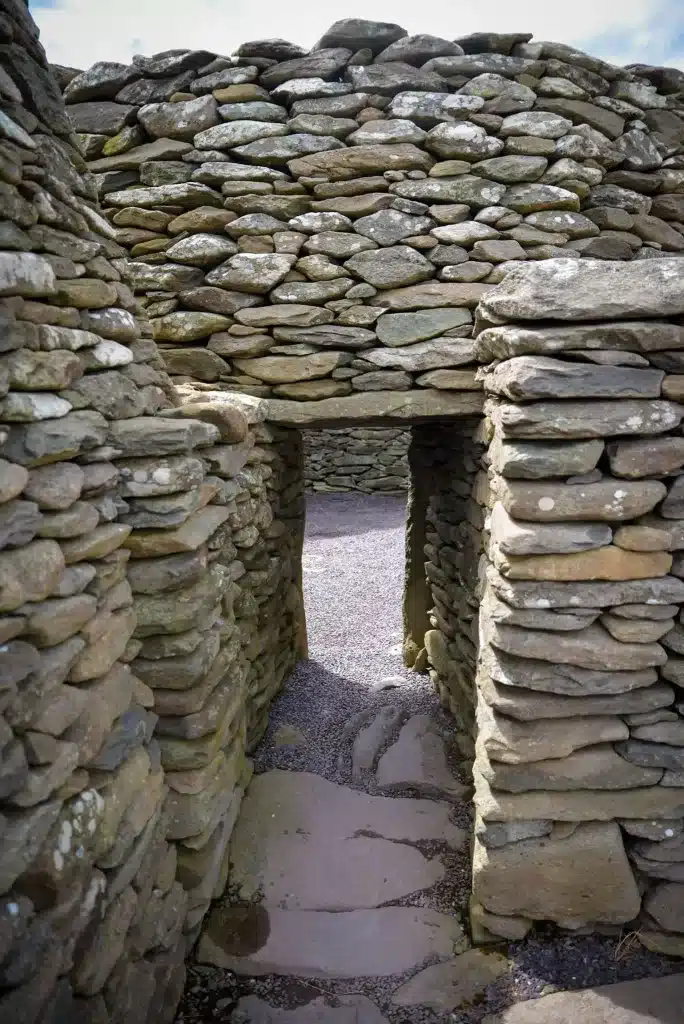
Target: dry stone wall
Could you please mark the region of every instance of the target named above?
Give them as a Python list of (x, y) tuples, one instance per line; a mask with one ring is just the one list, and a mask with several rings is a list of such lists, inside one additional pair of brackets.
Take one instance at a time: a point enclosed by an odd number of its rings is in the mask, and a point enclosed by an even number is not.
[(334, 430), (308, 431), (304, 433), (304, 474), (306, 487), (312, 491), (343, 491), (356, 490), (366, 493), (404, 493), (408, 482), (408, 448), (410, 441), (410, 431), (399, 428), (370, 428), (359, 426)]
[(171, 1021), (184, 983), (184, 959), (210, 901), (225, 885), (225, 849), (251, 769), (245, 753), (263, 732), (265, 707), (294, 663), (299, 614), (297, 555), (301, 466), (288, 465), (277, 431), (263, 423), (263, 409), (243, 396), (199, 396), (191, 387), (173, 390), (143, 311), (125, 280), (127, 256), (97, 205), (97, 196), (23, 0), (1, 0), (0, 10), (0, 720), (0, 1019), (28, 1024)]
[[(455, 424), (414, 427), (414, 443), (420, 450), (418, 457), (430, 474), (430, 495), (425, 515), (424, 567), (428, 585), (430, 606), (428, 628), (424, 635), (425, 654), (432, 680), (443, 704), (451, 711), (455, 724), (455, 745), (462, 758), (471, 762), (474, 753), (473, 740), (475, 729), (475, 670), (478, 652), (478, 576), (484, 524), (483, 510), (476, 500), (482, 479), (481, 460), (485, 448), (478, 421), (464, 419)], [(413, 668), (424, 668), (422, 658)]]
[(130, 66), (102, 63), (78, 75), (62, 68), (67, 109), (119, 242), (132, 251), (128, 282), (143, 299), (167, 368), (175, 377), (274, 399), (272, 418), (293, 425), (395, 416), (406, 419), (477, 412), (472, 309), (514, 265), (554, 257), (633, 261), (684, 252), (684, 73), (662, 68), (618, 68), (559, 43), (532, 41), (530, 35), (483, 33), (455, 40), (409, 35), (399, 26), (351, 19), (331, 26), (311, 53), (281, 39), (241, 44), (232, 58), (203, 51), (172, 51), (134, 59)]
[[(407, 646), (407, 660), (430, 659), (436, 687), (458, 718), (465, 756), (472, 751), (475, 598), (482, 599), (477, 676), (475, 903), (479, 934), (518, 935), (540, 919), (571, 927), (634, 924), (652, 947), (681, 952), (684, 818), (680, 616), (684, 585), (680, 570), (683, 263), (675, 258), (684, 248), (682, 74), (664, 68), (617, 69), (558, 44), (486, 34), (450, 42), (364, 21), (336, 24), (310, 55), (281, 40), (245, 44), (234, 58), (179, 50), (80, 73), (58, 68), (69, 117), (23, 0), (0, 0), (0, 881), (0, 1017), (32, 1024), (170, 1022), (183, 984), (183, 961), (209, 905), (226, 884), (225, 851), (272, 698), (307, 645), (300, 598), (304, 475), (300, 427), (419, 422), (413, 438), (409, 560), (428, 564), (413, 610), (427, 597), (433, 610)], [(489, 398), (486, 424), (475, 426), (483, 385)], [(488, 554), (475, 583), (483, 524)]]
[(682, 546), (684, 455), (681, 359), (684, 348), (684, 266), (675, 259), (626, 264), (555, 261), (513, 273), (480, 305), (476, 343), (486, 395), (490, 496), (480, 487), (480, 500), (488, 507), (487, 554), (482, 566), (475, 773), (474, 920), (483, 933), (512, 938), (523, 935), (537, 919), (572, 928), (632, 929), (648, 948), (667, 953), (684, 953), (684, 719), (681, 629), (684, 576), (679, 551)]

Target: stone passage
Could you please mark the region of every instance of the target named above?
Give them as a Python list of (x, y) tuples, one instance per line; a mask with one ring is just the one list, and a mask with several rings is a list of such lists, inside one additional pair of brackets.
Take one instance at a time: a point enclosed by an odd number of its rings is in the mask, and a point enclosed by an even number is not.
[[(226, 851), (273, 697), (307, 650), (301, 591), (304, 474), (300, 429), (411, 428), (404, 660), (430, 675), (455, 720), (460, 754), (476, 766), (473, 932), (478, 941), (527, 933), (537, 921), (572, 929), (630, 930), (651, 949), (682, 952), (684, 860), (682, 469), (684, 310), (684, 74), (664, 68), (617, 68), (560, 44), (487, 33), (453, 41), (407, 34), (398, 26), (351, 20), (334, 25), (310, 54), (280, 39), (243, 44), (233, 59), (205, 51), (173, 51), (83, 71), (49, 68), (24, 0), (0, 0), (0, 895), (0, 1017), (28, 1024), (158, 1024), (174, 1017), (187, 956), (227, 881)], [(430, 871), (411, 849), (407, 873)]]
[(355, 427), (336, 430), (309, 431), (304, 433), (304, 475), (306, 488), (315, 492), (357, 490), (367, 493), (391, 493), (402, 492), (407, 488), (408, 468), (407, 458), (410, 435), (409, 430)]
[[(234, 1020), (280, 1020), (278, 1006), (292, 1004), (291, 989), (308, 1005), (292, 1008), (282, 1021), (305, 1021), (317, 1011), (321, 1020), (337, 1020), (336, 998), (348, 999), (360, 1017), (347, 1010), (348, 1020), (386, 1023), (422, 1007), (421, 1014), (467, 999), (508, 966), (504, 957), (492, 956), (488, 972), (469, 945), (464, 926), (468, 895), (469, 792), (447, 763), (446, 750), (451, 748), (451, 729), (426, 678), (403, 671), (400, 664), (401, 508), (400, 500), (329, 495), (312, 498), (304, 557), (311, 661), (301, 664), (276, 705), (274, 722), (256, 758), (257, 772), (249, 788), (230, 846), (230, 894), (212, 914), (198, 949), (198, 961), (236, 970), (241, 984), (251, 975), (262, 979), (264, 998), (240, 997)], [(189, 993), (180, 1019), (192, 1019), (193, 996)], [(436, 969), (423, 965), (440, 962), (442, 980), (433, 978)], [(316, 979), (317, 994), (305, 979)]]

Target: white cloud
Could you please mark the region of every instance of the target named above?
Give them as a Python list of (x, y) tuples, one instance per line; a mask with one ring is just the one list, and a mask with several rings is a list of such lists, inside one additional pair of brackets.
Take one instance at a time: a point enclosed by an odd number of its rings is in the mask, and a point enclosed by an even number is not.
[[(644, 41), (651, 36), (650, 28), (662, 13), (660, 0), (575, 0), (571, 3), (559, 3), (555, 0), (490, 0), (485, 5), (478, 0), (465, 0), (455, 5), (452, 0), (438, 0), (426, 10), (412, 0), (315, 0), (299, 0), (291, 5), (280, 0), (141, 0), (57, 0), (57, 7), (33, 10), (50, 62), (85, 68), (99, 60), (129, 61), (135, 51), (147, 54), (171, 48), (204, 48), (229, 55), (243, 40), (279, 36), (310, 47), (330, 24), (341, 17), (367, 17), (401, 23), (410, 33), (428, 32), (450, 38), (476, 31), (532, 31), (536, 39), (552, 39), (586, 47), (592, 38), (605, 37), (608, 50), (610, 36), (635, 40), (633, 50), (627, 54), (620, 46), (619, 62), (644, 59)], [(649, 47), (650, 61), (658, 59)]]

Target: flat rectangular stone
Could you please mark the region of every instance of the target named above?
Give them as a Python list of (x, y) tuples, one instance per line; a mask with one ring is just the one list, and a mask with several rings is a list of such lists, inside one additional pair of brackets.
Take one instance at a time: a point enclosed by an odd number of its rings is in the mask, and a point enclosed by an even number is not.
[(598, 671), (605, 670), (624, 671), (647, 668), (665, 664), (667, 657), (665, 650), (657, 643), (627, 643), (615, 640), (598, 622), (582, 630), (555, 634), (548, 631), (525, 629), (498, 623), (491, 625), (487, 631), (491, 643), (500, 649), (515, 655), (554, 663), (558, 662)]
[(518, 687), (549, 693), (580, 697), (599, 695), (621, 694), (651, 686), (657, 681), (657, 674), (654, 668), (614, 671), (596, 670), (570, 664), (555, 663), (512, 655), (485, 643), (481, 654), (482, 668), (479, 674), (481, 680), (486, 675), (511, 689), (511, 699), (515, 700)]
[(188, 449), (210, 445), (219, 440), (220, 432), (216, 426), (199, 420), (158, 417), (136, 417), (110, 423), (110, 441), (123, 457), (162, 456), (179, 453), (185, 454)]
[(684, 314), (684, 266), (678, 257), (630, 262), (558, 259), (530, 263), (515, 267), (483, 302), (480, 312), (482, 316), (515, 320), (538, 320), (589, 321), (621, 319), (630, 320), (646, 317), (675, 317)]
[(175, 529), (167, 530), (143, 530), (133, 531), (124, 543), (130, 551), (133, 558), (146, 558), (195, 551), (205, 544), (214, 533), (226, 520), (230, 514), (230, 509), (218, 506), (208, 506), (189, 516), (187, 520)]
[(645, 713), (670, 706), (674, 700), (674, 690), (665, 684), (648, 685), (628, 692), (602, 695), (576, 696), (543, 692), (522, 687), (512, 687), (495, 681), (484, 671), (478, 678), (478, 688), (483, 699), (496, 710), (509, 717), (521, 721), (532, 721), (590, 715), (621, 715)]
[(506, 359), (517, 356), (537, 353), (546, 355), (568, 351), (597, 350), (616, 350), (640, 353), (684, 349), (684, 326), (659, 320), (621, 321), (587, 324), (577, 324), (542, 327), (513, 324), (507, 326), (488, 328), (479, 333), (476, 340), (478, 362), (488, 363), (496, 359)]
[(610, 399), (655, 399), (660, 397), (661, 387), (665, 374), (661, 370), (565, 361), (544, 356), (523, 355), (498, 363), (491, 371), (484, 374), (484, 391), (518, 401), (540, 400), (560, 398), (567, 399), (605, 398)]
[(471, 416), (476, 415), (481, 411), (482, 399), (478, 391), (448, 392), (432, 389), (425, 389), (420, 391), (393, 392), (381, 391), (363, 393), (315, 401), (293, 401), (269, 399), (265, 402), (268, 408), (267, 419), (285, 426), (307, 426), (315, 427), (381, 423), (401, 421), (409, 422), (426, 421), (435, 418)]
[(493, 790), (481, 774), (475, 772), (475, 804), (478, 814), (486, 821), (509, 821), (550, 819), (556, 821), (611, 821), (617, 818), (647, 819), (676, 818), (684, 816), (684, 788), (679, 789), (651, 786), (623, 791), (601, 791), (591, 790), (556, 792), (544, 791), (513, 794)]
[(599, 401), (548, 401), (518, 405), (504, 403), (492, 406), (488, 411), (497, 430), (504, 439), (524, 439), (563, 440), (577, 438), (640, 435), (655, 435), (677, 428), (684, 414), (684, 407), (666, 400), (606, 400)]
[[(240, 974), (256, 976), (273, 973), (312, 978), (355, 978), (361, 976), (387, 977), (417, 968), (428, 957), (448, 958), (465, 945), (462, 929), (456, 917), (425, 908), (396, 906), (344, 912), (269, 910), (256, 906), (248, 908), (219, 908), (213, 911), (205, 928), (198, 951), (198, 962), (213, 964)], [(248, 953), (240, 933), (254, 935), (261, 924), (263, 938), (261, 947)]]
[(678, 604), (684, 602), (684, 581), (671, 576), (644, 580), (596, 583), (592, 582), (581, 582), (573, 583), (509, 581), (502, 576), (491, 566), (487, 571), (487, 578), (501, 598), (507, 603), (519, 608), (602, 608), (610, 606), (629, 604)]

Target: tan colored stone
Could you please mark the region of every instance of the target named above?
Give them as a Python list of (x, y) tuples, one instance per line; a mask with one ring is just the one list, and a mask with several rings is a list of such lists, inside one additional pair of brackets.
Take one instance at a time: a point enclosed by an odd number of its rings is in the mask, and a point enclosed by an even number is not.
[(546, 838), (525, 840), (495, 849), (487, 849), (476, 838), (473, 862), (474, 897), (492, 912), (572, 924), (595, 922), (619, 924), (629, 921), (638, 914), (641, 902), (638, 888), (624, 849), (620, 828), (614, 823), (582, 823), (565, 839)]
[(326, 351), (304, 356), (284, 356), (272, 355), (249, 359), (236, 358), (233, 362), (234, 368), (240, 372), (272, 384), (291, 383), (325, 377), (338, 367), (344, 358), (342, 352)]
[(65, 561), (67, 565), (82, 561), (94, 559), (100, 559), (110, 554), (122, 545), (131, 532), (131, 527), (125, 524), (113, 523), (105, 523), (97, 527), (88, 533), (70, 540), (63, 541), (61, 545)]
[[(89, 641), (88, 645), (76, 660), (69, 674), (69, 681), (76, 683), (83, 682), (104, 675), (122, 655), (136, 625), (136, 614), (132, 607), (112, 614), (100, 613), (87, 623), (83, 633)], [(89, 626), (93, 630), (88, 638)]]
[(36, 540), (18, 550), (0, 552), (0, 612), (12, 612), (27, 602), (37, 602), (45, 600), (57, 587), (65, 566), (65, 559), (59, 544), (53, 540)]
[(647, 819), (677, 818), (684, 816), (684, 788), (666, 788), (661, 785), (644, 787), (624, 791), (616, 790), (602, 791), (590, 790), (557, 792), (539, 791), (513, 794), (494, 790), (480, 772), (475, 770), (476, 801), (478, 812), (485, 821), (530, 821), (549, 820), (569, 822), (582, 821), (612, 821), (618, 818)]
[(518, 764), (553, 758), (564, 758), (579, 749), (599, 743), (627, 739), (630, 728), (619, 718), (606, 716), (546, 719), (536, 722), (520, 722), (495, 713), (489, 709), (480, 708), (478, 713), (479, 721), (479, 741), (491, 759), (511, 764)]
[(509, 971), (511, 964), (507, 957), (494, 951), (485, 951), (478, 949), (470, 949), (453, 959), (423, 969), (398, 988), (392, 996), (392, 1003), (401, 1006), (429, 1007), (439, 1013), (450, 1014), (462, 1007), (469, 1008), (490, 984)]
[(228, 518), (229, 510), (218, 506), (208, 506), (191, 515), (183, 524), (173, 530), (143, 530), (135, 531), (127, 537), (125, 543), (133, 558), (145, 558), (194, 551), (201, 547)]
[(368, 174), (383, 173), (388, 170), (404, 170), (417, 169), (429, 171), (434, 161), (427, 153), (412, 144), (400, 144), (396, 145), (381, 145), (357, 146), (343, 149), (320, 152), (291, 160), (287, 166), (295, 177), (323, 175), (331, 181), (336, 181), (356, 178)]
[(504, 555), (500, 550), (496, 551), (495, 564), (503, 575), (512, 579), (548, 580), (567, 581), (594, 580), (614, 581), (652, 578), (666, 575), (672, 566), (672, 556), (661, 549), (656, 551), (629, 551), (617, 546), (610, 545), (602, 548), (568, 554), (518, 556)]
[(626, 525), (618, 528), (615, 532), (613, 539), (614, 544), (623, 549), (635, 552), (663, 552), (668, 550), (670, 545), (670, 536), (666, 530), (660, 530), (653, 526), (641, 525)]
[(681, 402), (684, 400), (684, 375), (674, 374), (665, 376), (661, 389), (664, 397), (674, 401)]

